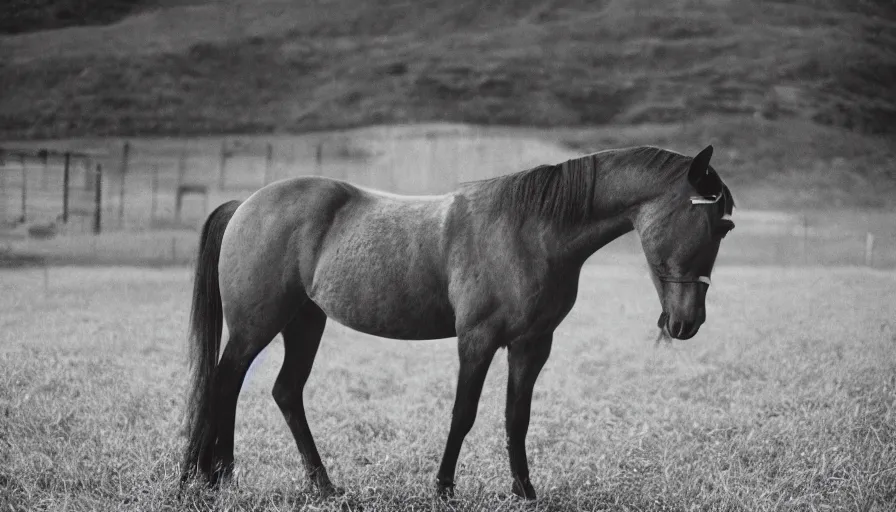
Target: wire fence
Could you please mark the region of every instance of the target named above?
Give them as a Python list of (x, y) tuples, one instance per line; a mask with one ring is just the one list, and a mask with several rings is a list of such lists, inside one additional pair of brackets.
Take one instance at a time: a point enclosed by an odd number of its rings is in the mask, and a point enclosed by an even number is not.
[(216, 169), (210, 169), (209, 154), (185, 146), (178, 151), (160, 151), (152, 146), (142, 147), (126, 142), (111, 155), (101, 151), (80, 153), (62, 150), (50, 151), (43, 149), (0, 149), (3, 156), (0, 167), (0, 217), (6, 229), (27, 226), (32, 233), (55, 230), (68, 234), (95, 233), (123, 230), (143, 230), (170, 227), (191, 227), (208, 212), (212, 201), (220, 202), (222, 197), (241, 197), (273, 180), (272, 145), (267, 145), (266, 170), (259, 176), (253, 165), (256, 155), (227, 148), (226, 142), (222, 145)]
[[(25, 254), (68, 262), (185, 264), (193, 258), (198, 228), (212, 209), (226, 200), (245, 198), (268, 183), (293, 176), (324, 175), (399, 193), (438, 193), (452, 189), (458, 182), (495, 176), (575, 155), (535, 139), (497, 141), (466, 132), (397, 132), (371, 138), (332, 133), (301, 137), (227, 137), (214, 139), (100, 140), (66, 144), (30, 143), (0, 149), (0, 252)], [(748, 212), (736, 211), (737, 229), (725, 240), (718, 262), (722, 264), (814, 265), (861, 265), (878, 268), (896, 268), (896, 213), (877, 211)], [(641, 249), (636, 237), (629, 234), (601, 251), (605, 258), (637, 256)]]

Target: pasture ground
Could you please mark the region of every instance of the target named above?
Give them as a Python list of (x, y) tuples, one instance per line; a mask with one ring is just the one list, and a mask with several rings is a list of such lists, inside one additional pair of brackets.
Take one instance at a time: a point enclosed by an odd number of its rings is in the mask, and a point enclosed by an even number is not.
[[(532, 507), (508, 497), (509, 481), (503, 431), (505, 361), (498, 355), (486, 384), (476, 425), (466, 441), (459, 466), (457, 510), (890, 510), (896, 499), (896, 327), (892, 315), (896, 273), (861, 269), (782, 268), (725, 266), (717, 270), (709, 301), (709, 321), (694, 340), (655, 347), (656, 297), (645, 271), (633, 263), (613, 266), (588, 265), (583, 273), (578, 304), (558, 330), (553, 353), (537, 385), (528, 443), (533, 479), (541, 499)], [(348, 491), (344, 497), (322, 501), (307, 493), (297, 451), (270, 392), (283, 352), (278, 339), (257, 360), (243, 389), (237, 419), (238, 484), (215, 496), (195, 489), (182, 505), (175, 498), (179, 453), (183, 442), (181, 417), (188, 374), (185, 339), (191, 272), (184, 268), (163, 269), (50, 267), (46, 289), (43, 269), (0, 270), (0, 510), (174, 510), (212, 507), (223, 510), (436, 510), (449, 508), (433, 498), (433, 482), (448, 427), (457, 367), (454, 341), (393, 341), (357, 334), (331, 321), (306, 392), (309, 420), (332, 478)]]

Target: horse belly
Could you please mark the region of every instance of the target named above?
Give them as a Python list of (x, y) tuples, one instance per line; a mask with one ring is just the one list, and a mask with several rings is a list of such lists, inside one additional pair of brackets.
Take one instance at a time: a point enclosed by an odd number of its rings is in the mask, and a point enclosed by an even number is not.
[(332, 274), (329, 283), (317, 285), (309, 296), (329, 317), (352, 329), (372, 335), (397, 339), (436, 339), (455, 336), (454, 315), (446, 294), (430, 283), (421, 282), (413, 283), (399, 279), (390, 279), (389, 274), (357, 274), (341, 272), (338, 277)]
[(325, 252), (318, 261), (309, 296), (330, 317), (351, 328), (371, 335), (399, 339), (437, 339), (455, 336), (455, 320), (453, 308), (449, 302), (446, 280), (435, 261), (433, 241), (369, 229), (361, 231), (368, 234), (349, 237)]

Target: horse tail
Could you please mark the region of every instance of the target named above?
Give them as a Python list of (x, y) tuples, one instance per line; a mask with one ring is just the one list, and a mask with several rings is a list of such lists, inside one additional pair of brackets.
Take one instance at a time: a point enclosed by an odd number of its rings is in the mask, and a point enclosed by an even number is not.
[(218, 359), (223, 327), (223, 312), (218, 277), (218, 262), (225, 229), (240, 203), (239, 201), (229, 201), (216, 208), (207, 218), (201, 233), (195, 272), (190, 324), (190, 353), (192, 376), (187, 405), (187, 419), (188, 441), (185, 449), (181, 479), (182, 484), (198, 472), (208, 475), (210, 471), (211, 454), (215, 441), (212, 402), (212, 381)]

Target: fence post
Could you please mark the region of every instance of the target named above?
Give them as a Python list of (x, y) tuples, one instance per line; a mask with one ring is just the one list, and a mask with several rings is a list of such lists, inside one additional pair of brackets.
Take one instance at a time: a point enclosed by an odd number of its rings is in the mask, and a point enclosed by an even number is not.
[(186, 172), (187, 160), (187, 152), (186, 145), (184, 145), (180, 154), (178, 161), (178, 177), (177, 186), (179, 187), (183, 184)]
[(130, 145), (128, 141), (124, 141), (121, 166), (121, 179), (119, 193), (119, 210), (118, 214), (119, 220), (119, 226), (123, 228), (124, 220), (125, 186), (125, 182), (129, 164)]
[(42, 163), (42, 190), (46, 190), (48, 187), (49, 160), (49, 155), (47, 149), (41, 149), (38, 153), (40, 159)]
[(68, 224), (69, 208), (69, 191), (70, 169), (71, 152), (66, 152), (64, 155), (63, 182), (63, 204), (62, 221), (64, 224)]
[(866, 232), (865, 255), (865, 265), (871, 268), (873, 261), (873, 257), (874, 235), (870, 232)]
[(221, 147), (219, 167), (219, 190), (224, 190), (225, 184), (226, 161), (228, 156), (227, 152), (226, 143), (226, 139), (222, 140)]
[(322, 151), (323, 141), (318, 141), (316, 148), (316, 160), (317, 174), (322, 176), (322, 163), (323, 159), (322, 156)]
[(102, 195), (102, 166), (98, 163), (96, 166), (95, 191), (95, 200), (94, 223), (93, 230), (95, 234), (100, 234), (101, 230)]
[(21, 203), (21, 216), (20, 220), (22, 223), (26, 222), (27, 211), (26, 207), (27, 203), (27, 184), (26, 163), (24, 154), (20, 154), (21, 176), (22, 180)]

